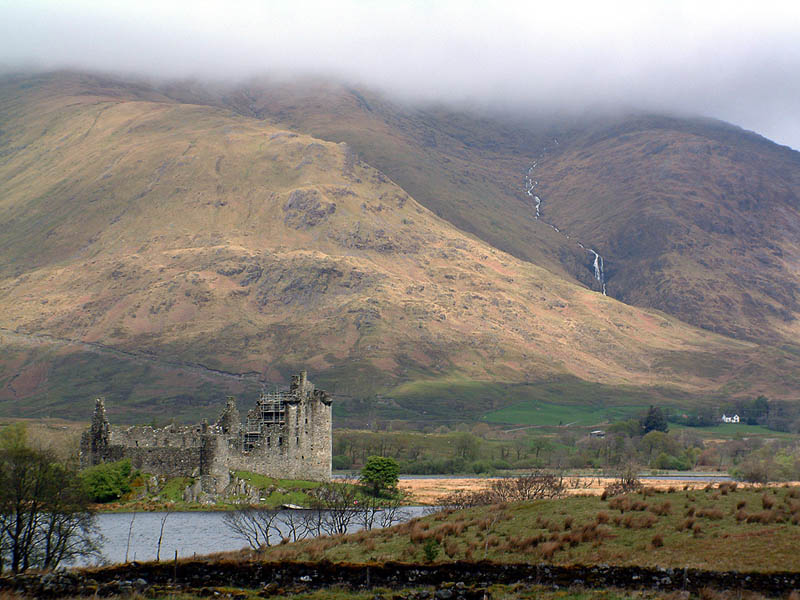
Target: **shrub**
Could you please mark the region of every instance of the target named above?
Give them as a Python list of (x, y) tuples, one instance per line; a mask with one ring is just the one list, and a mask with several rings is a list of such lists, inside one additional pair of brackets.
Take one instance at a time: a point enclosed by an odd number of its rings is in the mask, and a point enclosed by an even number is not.
[(702, 518), (707, 518), (713, 520), (717, 520), (722, 519), (724, 515), (722, 510), (715, 508), (703, 508), (696, 512), (696, 516)]
[(748, 515), (746, 519), (747, 523), (754, 523), (769, 524), (775, 521), (777, 517), (775, 511), (769, 510), (765, 510), (757, 513), (752, 513)]
[(112, 463), (104, 463), (86, 469), (79, 474), (87, 494), (92, 501), (102, 503), (109, 502), (120, 498), (131, 491), (131, 482), (134, 476), (130, 460), (126, 459)]
[(628, 498), (624, 497), (616, 497), (611, 499), (609, 503), (609, 508), (614, 509), (618, 509), (621, 514), (630, 509), (631, 504)]
[(768, 510), (772, 509), (775, 503), (775, 499), (766, 494), (762, 494), (762, 505), (763, 509)]
[(554, 553), (561, 549), (561, 543), (556, 541), (553, 541), (544, 543), (540, 546), (540, 550), (542, 557), (548, 560), (552, 559)]
[(609, 519), (609, 514), (603, 511), (600, 511), (596, 516), (597, 523), (602, 524), (608, 523)]
[(641, 529), (650, 528), (656, 523), (656, 517), (649, 513), (637, 516), (629, 512), (622, 520), (622, 523), (624, 527), (632, 529)]
[(671, 514), (672, 509), (672, 505), (670, 501), (666, 501), (659, 505), (654, 505), (650, 507), (650, 511), (659, 516), (666, 516)]
[(423, 546), (423, 551), (425, 558), (427, 562), (433, 562), (439, 554), (440, 548), (439, 542), (432, 538), (429, 538)]
[(485, 461), (474, 461), (471, 465), (471, 469), (473, 473), (478, 474), (484, 473), (488, 473), (492, 468), (491, 464)]
[(415, 524), (415, 525), (410, 532), (409, 537), (410, 541), (414, 543), (419, 543), (425, 541), (429, 536), (428, 534), (422, 527), (418, 526), (420, 524)]
[(658, 548), (663, 546), (664, 544), (663, 538), (661, 534), (657, 534), (652, 538), (651, 543), (654, 548)]

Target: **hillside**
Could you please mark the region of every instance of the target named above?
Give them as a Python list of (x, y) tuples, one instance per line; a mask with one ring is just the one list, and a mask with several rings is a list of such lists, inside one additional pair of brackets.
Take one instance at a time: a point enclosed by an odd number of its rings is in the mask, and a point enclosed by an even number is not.
[(594, 245), (606, 259), (606, 274), (611, 295), (627, 303), (661, 309), (689, 323), (737, 338), (792, 344), (797, 349), (800, 327), (800, 154), (756, 135), (719, 122), (658, 117), (640, 117), (572, 133), (543, 157), (537, 168), (545, 218)]
[[(604, 259), (604, 277), (610, 295), (627, 303), (659, 309), (695, 325), (734, 337), (796, 347), (800, 306), (800, 153), (720, 121), (632, 114), (624, 117), (541, 118), (457, 112), (438, 106), (413, 106), (390, 101), (375, 93), (317, 81), (285, 87), (270, 82), (253, 82), (234, 93), (193, 92), (193, 100), (219, 104), (331, 140), (344, 141), (438, 215), (496, 247), (598, 290), (593, 255), (576, 242), (598, 251)], [(530, 173), (541, 201), (541, 219), (537, 220), (533, 195), (526, 195), (524, 178), (534, 161), (537, 165)]]
[[(340, 538), (320, 538), (272, 547), (265, 552), (266, 559), (276, 561), (328, 560), (334, 563), (424, 562), (423, 544), (434, 539), (436, 563), (482, 560), (510, 564), (604, 565), (673, 568), (692, 568), (758, 572), (795, 572), (798, 567), (798, 557), (792, 550), (800, 524), (799, 488), (745, 488), (725, 483), (715, 489), (714, 485), (682, 491), (644, 488), (642, 492), (604, 498), (586, 494), (483, 505), (479, 504), (460, 510), (448, 510), (383, 530), (363, 531)], [(736, 543), (736, 552), (731, 552), (731, 543)]]
[[(60, 74), (35, 78), (7, 78), (0, 87), (0, 183), (0, 326), (5, 354), (0, 369), (0, 411), (7, 414), (83, 416), (90, 411), (89, 395), (103, 392), (131, 420), (167, 415), (185, 418), (214, 414), (224, 392), (253, 393), (259, 386), (284, 383), (291, 371), (306, 366), (314, 380), (344, 398), (382, 395), (386, 414), (402, 417), (472, 418), (529, 393), (524, 386), (565, 381), (627, 390), (646, 401), (701, 398), (734, 390), (744, 394), (764, 390), (780, 398), (796, 394), (797, 355), (707, 333), (659, 312), (635, 308), (586, 288), (554, 266), (551, 249), (539, 253), (546, 268), (513, 256), (458, 229), (417, 202), (414, 196), (347, 144), (328, 141), (223, 107), (180, 102), (173, 93), (89, 75)], [(458, 394), (477, 385), (480, 395)], [(455, 396), (443, 409), (437, 398)], [(510, 395), (507, 386), (524, 387)]]

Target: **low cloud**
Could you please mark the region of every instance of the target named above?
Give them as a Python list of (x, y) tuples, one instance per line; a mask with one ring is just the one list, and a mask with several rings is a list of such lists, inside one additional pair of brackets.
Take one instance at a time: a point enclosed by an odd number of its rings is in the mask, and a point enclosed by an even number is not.
[(251, 0), (222, 2), (89, 1), (59, 2), (0, 0), (0, 62), (11, 68), (81, 68), (173, 78), (196, 77), (230, 81), (258, 75), (322, 75), (367, 85), (411, 99), (461, 102), (512, 109), (623, 107), (713, 116), (752, 129), (780, 143), (800, 147), (800, 5), (794, 2), (638, 1), (614, 2), (477, 2), (462, 1), (394, 3), (362, 0), (273, 2)]

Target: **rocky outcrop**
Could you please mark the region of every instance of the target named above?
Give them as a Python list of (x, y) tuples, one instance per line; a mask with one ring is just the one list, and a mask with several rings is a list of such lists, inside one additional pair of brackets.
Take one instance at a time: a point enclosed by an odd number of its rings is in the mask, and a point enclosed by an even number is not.
[(336, 204), (324, 201), (320, 193), (313, 189), (305, 190), (298, 189), (291, 192), (283, 209), (286, 214), (284, 221), (286, 225), (295, 229), (307, 229), (323, 222), (336, 211)]

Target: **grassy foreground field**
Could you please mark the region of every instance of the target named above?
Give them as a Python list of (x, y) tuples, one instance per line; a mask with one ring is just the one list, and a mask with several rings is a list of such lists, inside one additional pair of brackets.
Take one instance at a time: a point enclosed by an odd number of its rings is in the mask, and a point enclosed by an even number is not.
[(796, 571), (800, 569), (800, 556), (795, 549), (800, 535), (800, 489), (790, 487), (765, 489), (737, 487), (723, 484), (721, 488), (660, 492), (648, 489), (640, 493), (606, 499), (594, 495), (443, 512), (385, 530), (358, 533), (340, 538), (324, 538), (268, 549), (264, 556), (268, 560), (329, 560), (335, 562), (427, 561), (486, 560), (511, 563), (599, 564), (751, 571)]

